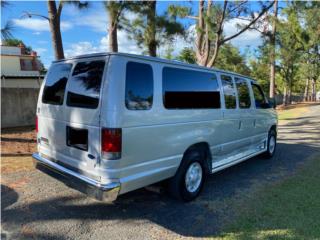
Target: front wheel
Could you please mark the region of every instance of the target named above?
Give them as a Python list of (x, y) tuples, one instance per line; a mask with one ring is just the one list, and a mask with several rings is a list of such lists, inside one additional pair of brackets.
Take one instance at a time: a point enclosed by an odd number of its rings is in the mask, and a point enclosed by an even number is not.
[(171, 180), (170, 178), (169, 187), (170, 193), (176, 198), (185, 201), (190, 201), (196, 198), (200, 193), (204, 183), (205, 177), (205, 173), (201, 157), (201, 154), (197, 153), (195, 154), (187, 155), (183, 160), (182, 164), (179, 168), (175, 176)]
[(275, 131), (274, 130), (270, 130), (268, 137), (267, 148), (267, 150), (264, 155), (265, 155), (266, 158), (272, 158), (275, 152), (277, 143), (277, 136)]

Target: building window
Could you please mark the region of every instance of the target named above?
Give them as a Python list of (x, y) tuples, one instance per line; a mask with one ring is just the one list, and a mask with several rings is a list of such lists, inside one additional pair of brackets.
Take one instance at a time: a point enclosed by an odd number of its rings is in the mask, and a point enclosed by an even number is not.
[(21, 71), (38, 71), (39, 69), (39, 67), (36, 59), (20, 59), (20, 63)]

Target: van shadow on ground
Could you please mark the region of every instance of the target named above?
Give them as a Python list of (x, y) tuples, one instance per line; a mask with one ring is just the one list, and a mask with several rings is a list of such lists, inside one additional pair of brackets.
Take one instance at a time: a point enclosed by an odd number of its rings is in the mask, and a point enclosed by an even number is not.
[[(101, 220), (105, 221), (117, 219), (118, 220), (138, 220), (145, 219), (183, 236), (202, 237), (213, 236), (218, 233), (225, 222), (225, 218), (231, 219), (234, 214), (232, 207), (225, 206), (221, 206), (219, 202), (236, 197), (237, 192), (250, 190), (254, 183), (258, 182), (264, 184), (271, 181), (275, 181), (294, 172), (311, 154), (319, 151), (319, 147), (312, 147), (301, 144), (291, 144), (279, 143), (276, 155), (271, 160), (265, 160), (260, 157), (256, 157), (240, 164), (215, 174), (208, 177), (207, 182), (202, 194), (196, 201), (189, 203), (184, 203), (178, 202), (170, 198), (166, 193), (158, 194), (142, 189), (120, 196), (118, 200), (112, 204), (91, 201), (86, 205), (77, 202), (86, 196), (53, 198), (42, 201), (32, 202), (29, 204), (22, 204), (14, 208), (8, 208), (13, 202), (17, 201), (18, 195), (7, 190), (6, 186), (2, 186), (2, 221), (9, 225), (21, 226), (23, 224), (46, 221), (74, 219), (83, 220)], [(63, 239), (62, 236), (51, 236), (39, 235), (38, 238), (49, 237), (53, 239)], [(30, 210), (32, 214), (25, 212), (26, 208)], [(222, 207), (223, 211), (217, 211)]]

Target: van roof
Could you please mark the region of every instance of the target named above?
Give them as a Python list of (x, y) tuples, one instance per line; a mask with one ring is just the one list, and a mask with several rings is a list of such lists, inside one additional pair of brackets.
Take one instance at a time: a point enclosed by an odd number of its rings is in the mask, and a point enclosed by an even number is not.
[(67, 60), (69, 60), (87, 58), (99, 57), (111, 55), (115, 55), (128, 57), (145, 60), (149, 61), (165, 63), (170, 64), (187, 67), (191, 67), (193, 68), (207, 70), (219, 72), (228, 74), (232, 74), (238, 76), (247, 78), (255, 82), (255, 80), (248, 76), (243, 75), (230, 71), (228, 71), (216, 68), (210, 68), (202, 66), (195, 64), (190, 64), (186, 63), (176, 60), (170, 60), (161, 58), (134, 54), (125, 53), (113, 52), (103, 52), (99, 53), (96, 53), (80, 55), (72, 57), (59, 60), (53, 61), (53, 63), (60, 62)]

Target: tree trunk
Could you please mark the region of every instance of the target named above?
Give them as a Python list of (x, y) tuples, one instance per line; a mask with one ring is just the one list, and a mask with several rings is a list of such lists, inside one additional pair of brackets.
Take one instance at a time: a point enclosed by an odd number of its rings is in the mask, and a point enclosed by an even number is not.
[(288, 93), (286, 85), (284, 88), (283, 97), (283, 104), (284, 106), (288, 105)]
[(117, 33), (118, 25), (116, 17), (117, 19), (117, 13), (115, 12), (109, 11), (109, 26), (108, 30), (109, 36), (109, 51), (114, 52), (118, 52), (118, 46)]
[(309, 81), (310, 83), (309, 78), (306, 78), (306, 81), (304, 95), (304, 101), (308, 101), (309, 100), (308, 95), (309, 97)]
[(311, 86), (312, 84), (311, 89), (311, 101), (316, 101), (316, 80), (314, 77), (312, 80)]
[(274, 17), (273, 21), (272, 32), (270, 38), (271, 49), (270, 56), (270, 77), (269, 96), (270, 98), (274, 98), (275, 96), (275, 43), (276, 27), (276, 23), (278, 11), (278, 2), (279, 1), (275, 0), (274, 7), (274, 13), (273, 17)]
[(147, 44), (149, 55), (155, 57), (157, 56), (157, 50), (156, 31), (156, 1), (148, 1), (150, 2), (145, 3), (149, 5), (149, 10), (147, 16), (147, 30), (146, 28), (148, 39)]
[(60, 26), (60, 16), (58, 15), (55, 1), (51, 1), (49, 0), (47, 6), (48, 4), (48, 13), (50, 29), (51, 32), (52, 44), (56, 60), (64, 59), (64, 54), (62, 40)]

